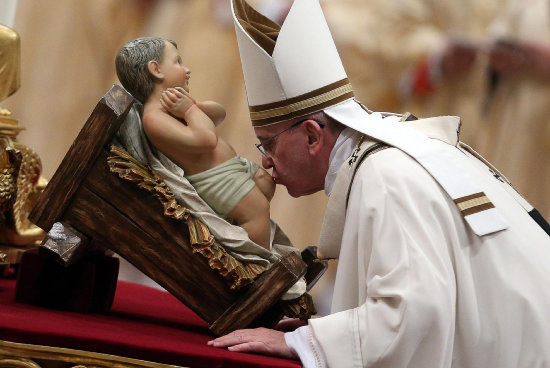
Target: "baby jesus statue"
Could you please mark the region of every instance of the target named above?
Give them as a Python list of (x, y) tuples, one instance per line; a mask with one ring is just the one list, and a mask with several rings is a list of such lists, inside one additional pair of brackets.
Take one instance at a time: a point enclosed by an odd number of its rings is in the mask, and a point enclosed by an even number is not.
[(268, 250), (270, 249), (270, 224), (269, 203), (275, 191), (275, 185), (270, 175), (256, 164), (238, 156), (233, 148), (216, 133), (216, 127), (225, 119), (225, 109), (218, 103), (211, 101), (196, 101), (189, 93), (190, 71), (183, 63), (175, 42), (161, 38), (146, 37), (130, 41), (121, 48), (116, 57), (116, 69), (118, 77), (125, 89), (144, 105), (142, 118), (144, 131), (147, 137), (154, 146), (184, 170), (185, 176), (203, 200), (220, 216), (231, 219), (248, 233), (250, 240)]

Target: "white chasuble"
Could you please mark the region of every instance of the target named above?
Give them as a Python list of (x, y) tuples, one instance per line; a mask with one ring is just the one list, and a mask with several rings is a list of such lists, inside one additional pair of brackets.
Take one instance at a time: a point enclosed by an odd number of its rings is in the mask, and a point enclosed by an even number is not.
[(482, 184), (487, 195), (508, 223), (507, 229), (483, 236), (474, 234), (454, 202), (429, 173), (412, 158), (396, 148), (388, 148), (366, 158), (357, 171), (352, 184), (344, 221), (331, 315), (311, 320), (309, 324), (329, 367), (500, 367), (550, 367), (550, 282), (550, 238), (530, 217), (525, 209), (527, 205), (500, 176), (464, 149), (438, 140), (433, 141), (449, 152), (448, 157), (470, 161), (469, 174)]

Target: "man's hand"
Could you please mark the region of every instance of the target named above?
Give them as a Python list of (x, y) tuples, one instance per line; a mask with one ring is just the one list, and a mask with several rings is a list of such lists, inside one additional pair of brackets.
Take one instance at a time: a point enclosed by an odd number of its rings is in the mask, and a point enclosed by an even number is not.
[(185, 114), (190, 107), (197, 102), (181, 87), (176, 88), (168, 88), (162, 93), (160, 101), (163, 108), (168, 112), (176, 117), (184, 119)]
[(227, 347), (229, 351), (242, 352), (251, 352), (277, 356), (292, 359), (299, 359), (298, 355), (293, 352), (287, 345), (284, 338), (284, 332), (263, 328), (238, 330), (231, 333), (208, 342), (209, 346), (221, 348)]

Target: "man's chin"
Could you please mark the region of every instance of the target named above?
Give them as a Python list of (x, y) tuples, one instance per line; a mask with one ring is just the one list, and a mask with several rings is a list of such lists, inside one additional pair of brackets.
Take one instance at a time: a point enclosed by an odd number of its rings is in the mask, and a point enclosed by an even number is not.
[(304, 195), (300, 193), (295, 193), (290, 191), (289, 192), (287, 188), (287, 190), (288, 194), (292, 197), (294, 198), (298, 198), (302, 196)]
[(290, 187), (286, 185), (285, 186), (286, 188), (288, 193), (291, 197), (296, 198), (313, 194), (319, 191), (320, 190), (315, 190), (311, 189), (307, 190), (305, 189), (301, 189)]

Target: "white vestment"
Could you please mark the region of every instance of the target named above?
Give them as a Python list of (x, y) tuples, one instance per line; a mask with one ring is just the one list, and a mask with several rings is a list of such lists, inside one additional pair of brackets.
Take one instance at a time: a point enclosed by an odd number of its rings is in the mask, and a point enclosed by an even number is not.
[(457, 144), (433, 141), (448, 151), (450, 159), (462, 159), (467, 156), (471, 164), (469, 173), (482, 184), (485, 192), (508, 223), (509, 228), (484, 236), (475, 235), (450, 197), (426, 170), (407, 154), (395, 148), (389, 148), (367, 157), (357, 171), (352, 184), (343, 228), (331, 315), (311, 320), (308, 325), (329, 367), (550, 367), (550, 290), (546, 287), (550, 282), (550, 238), (532, 219), (521, 204), (521, 199), (514, 190), (484, 164)]

